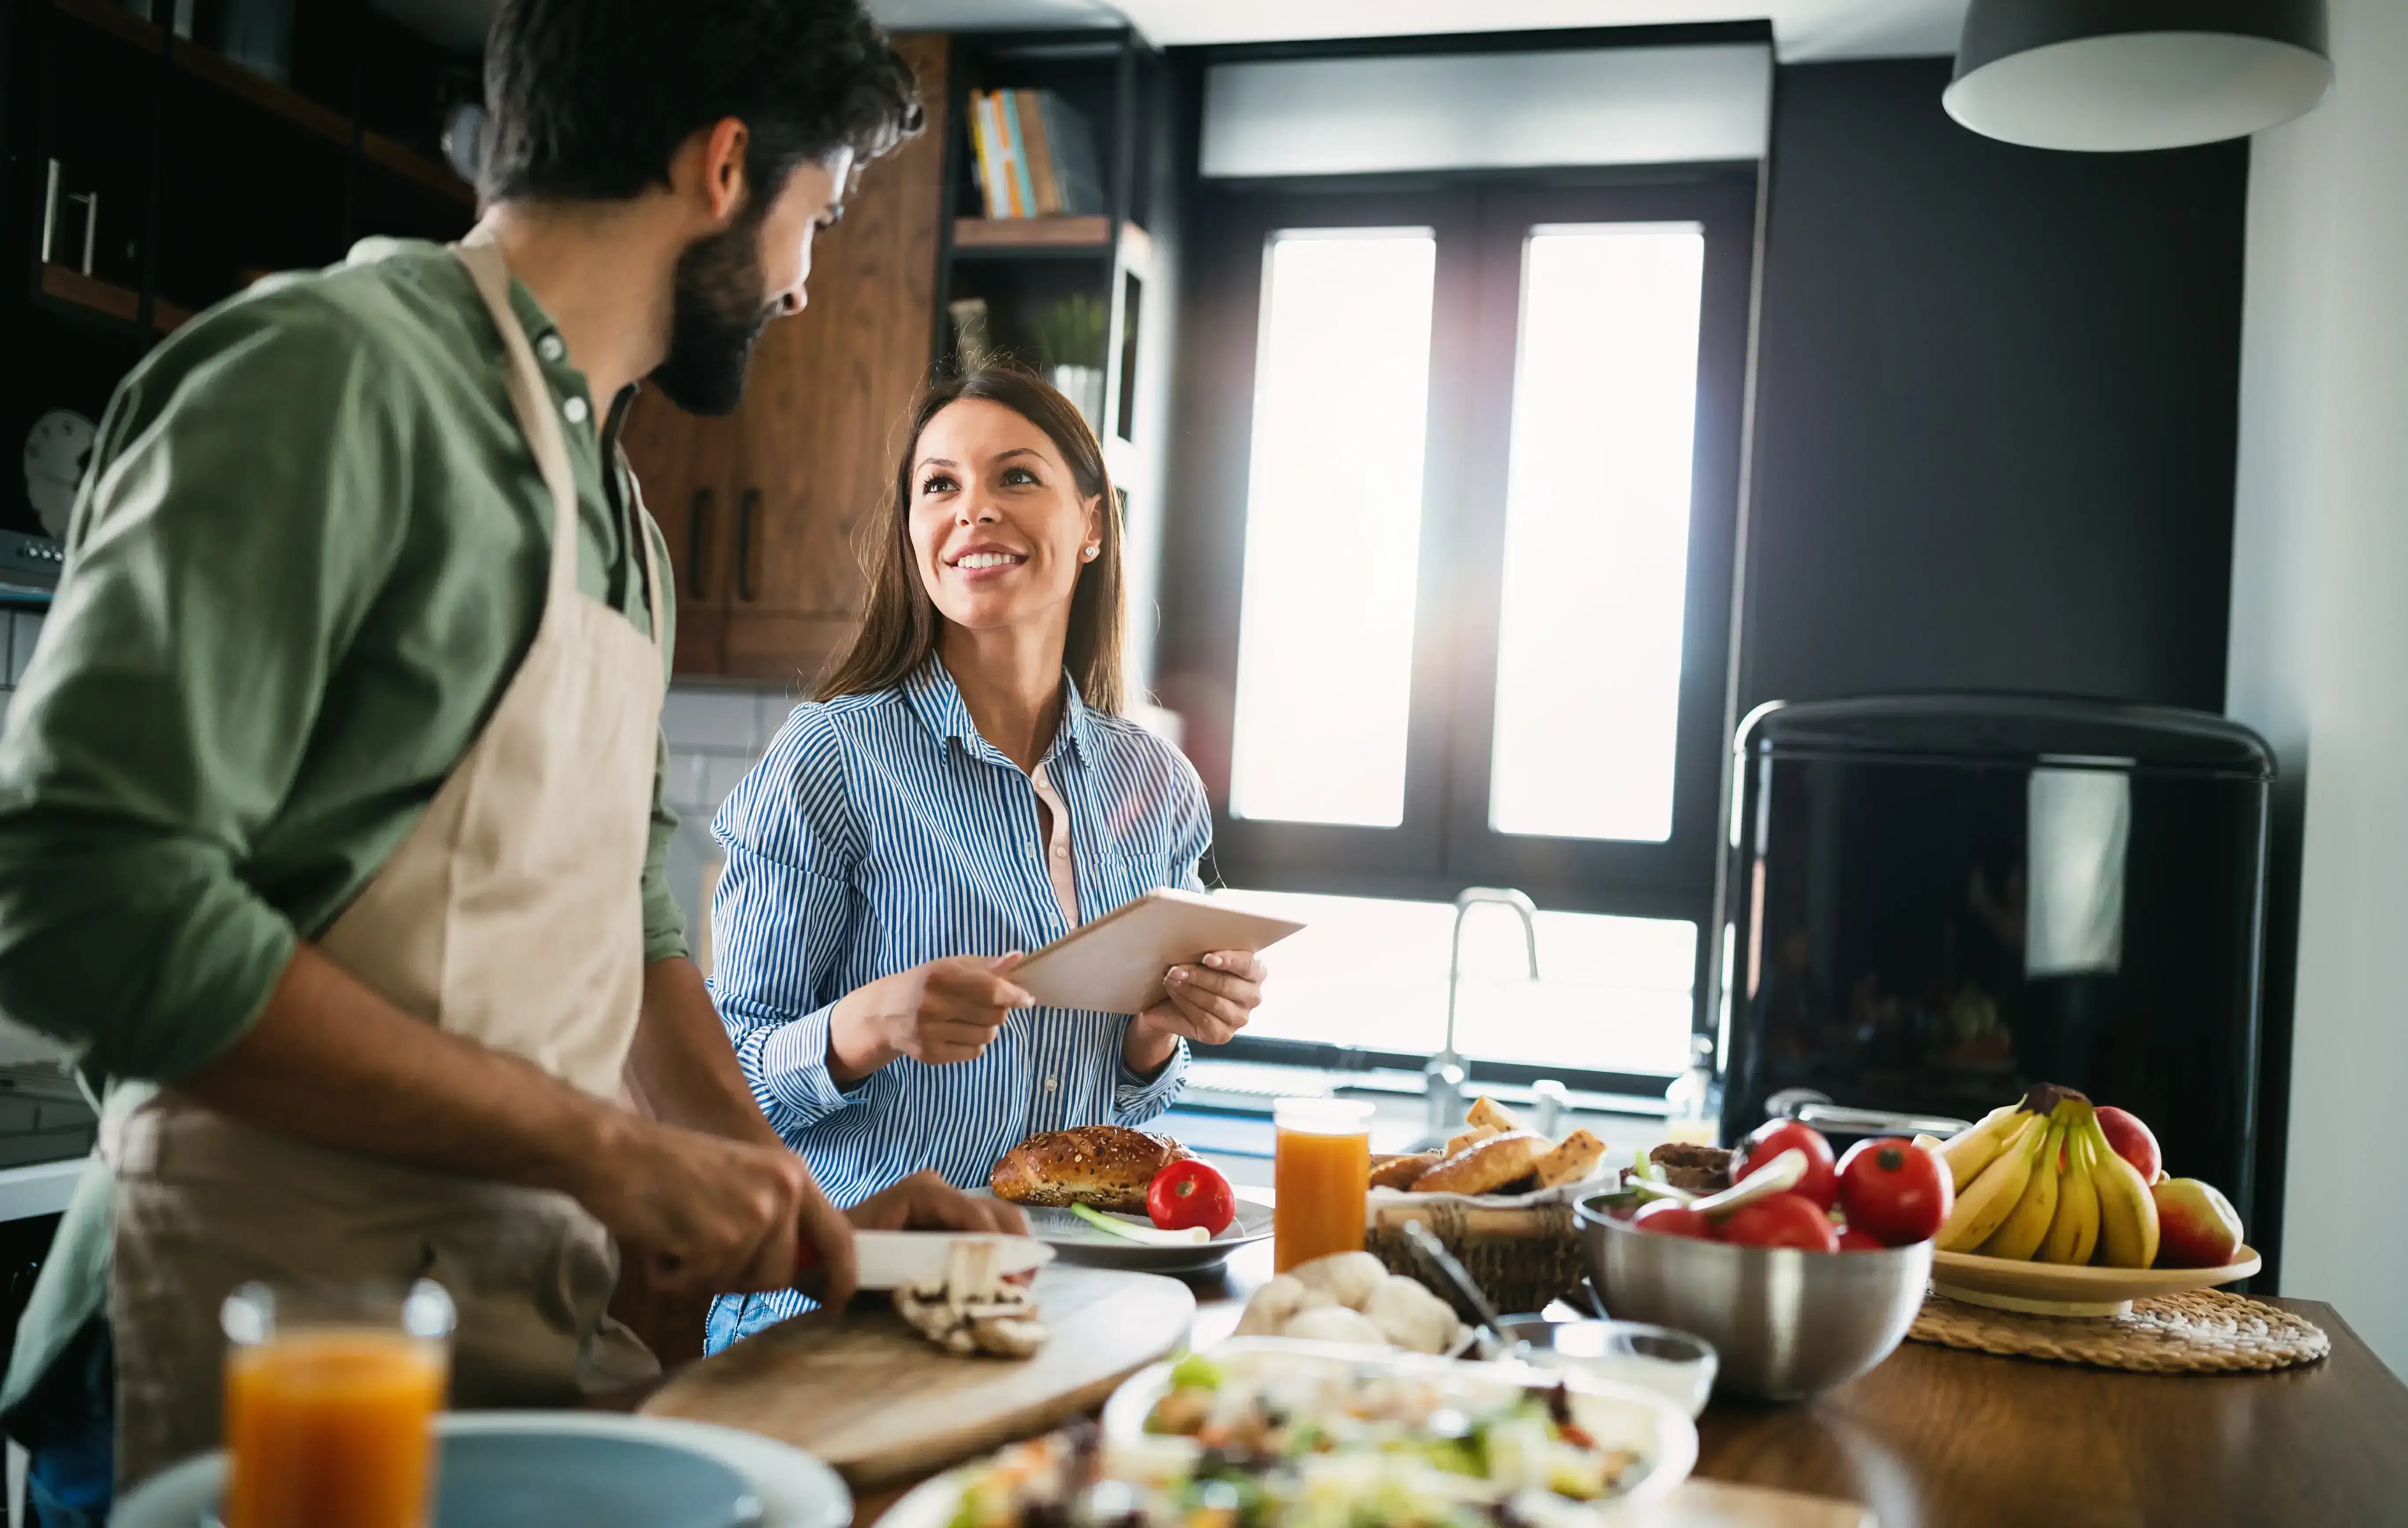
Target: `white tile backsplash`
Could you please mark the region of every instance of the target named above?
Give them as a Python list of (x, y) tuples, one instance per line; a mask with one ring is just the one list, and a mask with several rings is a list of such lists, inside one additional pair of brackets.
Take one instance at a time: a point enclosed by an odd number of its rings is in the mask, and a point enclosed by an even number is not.
[(665, 700), (662, 728), (672, 748), (753, 753), (762, 746), (760, 695), (751, 690), (685, 687), (672, 687)]
[(801, 700), (800, 696), (786, 690), (763, 692), (759, 697), (759, 735), (761, 747), (766, 750)]
[(787, 689), (675, 686), (665, 701), (663, 726), (670, 753), (663, 793), (681, 820), (666, 866), (671, 888), (686, 915), (689, 944), (705, 971), (709, 971), (708, 890), (721, 861), (709, 827), (722, 802), (750, 771), (797, 701)]
[(704, 786), (704, 800), (713, 814), (741, 781), (755, 762), (751, 757), (711, 756), (708, 759)]

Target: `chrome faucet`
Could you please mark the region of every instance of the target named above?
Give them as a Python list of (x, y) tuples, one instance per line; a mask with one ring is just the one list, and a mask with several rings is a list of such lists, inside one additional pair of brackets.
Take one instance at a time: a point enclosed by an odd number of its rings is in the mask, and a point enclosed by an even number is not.
[(1422, 1150), (1440, 1147), (1462, 1121), (1465, 1107), (1463, 1095), (1467, 1074), (1455, 1045), (1455, 1028), (1461, 970), (1461, 938), (1465, 918), (1473, 907), (1485, 902), (1512, 907), (1521, 918), (1526, 936), (1530, 980), (1540, 978), (1535, 924), (1535, 906), (1527, 896), (1517, 889), (1469, 887), (1456, 897), (1451, 954), (1448, 1002), (1443, 1047), (1425, 1068), (1425, 1088), (1427, 1114), (1427, 1132)]

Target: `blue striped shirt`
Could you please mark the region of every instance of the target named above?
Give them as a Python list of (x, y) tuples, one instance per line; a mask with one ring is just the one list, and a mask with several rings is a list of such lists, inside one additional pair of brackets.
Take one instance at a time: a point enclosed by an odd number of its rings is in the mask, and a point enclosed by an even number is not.
[[(1068, 931), (1046, 866), (1033, 782), (979, 733), (951, 676), (935, 657), (897, 689), (801, 705), (713, 820), (727, 862), (713, 902), (713, 996), (757, 1103), (838, 1206), (848, 1206), (925, 1168), (962, 1187), (983, 1187), (996, 1160), (1031, 1133), (1092, 1124), (1144, 1125), (1169, 1107), (1188, 1065), (1185, 1041), (1152, 1078), (1130, 1074), (1121, 1057), (1130, 1016), (1039, 1007), (1014, 1014), (979, 1059), (939, 1067), (904, 1057), (844, 1089), (828, 1072), (830, 1011), (839, 998), (870, 981), (942, 957), (1033, 951)], [(1211, 812), (1196, 771), (1174, 748), (1132, 722), (1089, 711), (1066, 677), (1067, 708), (1042, 771), (1066, 806), (1082, 923), (1163, 886), (1201, 889), (1197, 865), (1211, 840)], [(716, 1301), (709, 1323), (709, 1349), (810, 1307), (801, 1295), (785, 1291)]]

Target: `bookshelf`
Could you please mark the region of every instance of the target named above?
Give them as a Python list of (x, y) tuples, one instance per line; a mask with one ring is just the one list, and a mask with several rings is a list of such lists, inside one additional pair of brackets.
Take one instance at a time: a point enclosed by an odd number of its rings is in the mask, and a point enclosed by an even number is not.
[[(0, 247), (15, 252), (0, 287), (0, 445), (14, 451), (40, 417), (63, 410), (96, 422), (119, 382), (162, 339), (265, 272), (332, 265), (366, 234), (454, 238), (474, 222), (475, 193), (440, 156), (440, 103), (476, 86), (477, 60), (451, 54), (390, 20), (372, 0), (295, 0), (287, 45), (269, 74), (147, 18), (177, 8), (166, 0), (0, 0)], [(0, 485), (0, 530), (37, 536), (43, 528), (15, 474)], [(209, 37), (217, 8), (185, 7)]]
[[(1156, 157), (1165, 136), (1163, 60), (1131, 30), (956, 34), (951, 76), (953, 133), (947, 159), (947, 203), (953, 214), (943, 252), (935, 363), (958, 365), (964, 339), (961, 304), (982, 305), (986, 348), (1039, 368), (1090, 368), (1105, 377), (1094, 424), (1111, 450), (1134, 445), (1134, 349), (1151, 264)], [(1041, 95), (1044, 139), (1036, 158), (1060, 164), (1061, 113), (1072, 119), (1069, 130), (1092, 140), (1091, 161), (1103, 206), (1075, 215), (1002, 216), (981, 168), (973, 128), (979, 93), (1010, 92), (1022, 108)], [(1104, 315), (1104, 324), (1059, 322), (1072, 303)], [(1052, 353), (1047, 336), (1078, 335), (1078, 353)], [(1024, 132), (1029, 124), (1023, 109), (1011, 120)]]

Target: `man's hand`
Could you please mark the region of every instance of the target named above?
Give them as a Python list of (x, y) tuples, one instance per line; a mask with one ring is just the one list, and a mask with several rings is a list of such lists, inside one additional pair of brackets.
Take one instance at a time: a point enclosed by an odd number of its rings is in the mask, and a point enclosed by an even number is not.
[(722, 1138), (626, 1117), (622, 1130), (591, 1160), (569, 1191), (633, 1253), (646, 1259), (651, 1281), (667, 1293), (708, 1294), (779, 1290), (796, 1283), (798, 1245), (806, 1240), (812, 1248), (813, 1283), (833, 1303), (851, 1297), (856, 1275), (851, 1224), (828, 1204), (801, 1160), (787, 1150)]
[(856, 1231), (930, 1230), (1026, 1235), (1026, 1218), (1017, 1207), (1001, 1200), (974, 1197), (955, 1189), (934, 1171), (923, 1171), (867, 1199), (844, 1214)]

